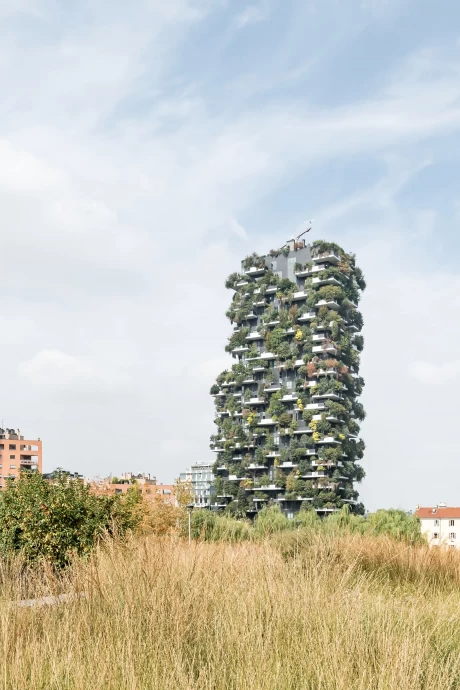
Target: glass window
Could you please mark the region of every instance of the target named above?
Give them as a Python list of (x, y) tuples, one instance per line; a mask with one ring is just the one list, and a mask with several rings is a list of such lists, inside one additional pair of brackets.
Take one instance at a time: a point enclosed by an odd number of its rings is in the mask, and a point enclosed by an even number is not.
[(454, 527), (455, 523), (455, 520), (451, 519), (449, 522), (449, 527)]
[(450, 533), (449, 534), (449, 539), (454, 540), (456, 539), (456, 533), (452, 532)]
[(12, 464), (10, 465), (10, 469), (16, 469), (16, 465)]
[(16, 450), (16, 444), (9, 444), (9, 450)]
[(438, 538), (438, 534), (437, 532), (433, 532), (433, 538), (436, 539)]
[(435, 527), (439, 527), (439, 520), (437, 519), (434, 520), (434, 525)]

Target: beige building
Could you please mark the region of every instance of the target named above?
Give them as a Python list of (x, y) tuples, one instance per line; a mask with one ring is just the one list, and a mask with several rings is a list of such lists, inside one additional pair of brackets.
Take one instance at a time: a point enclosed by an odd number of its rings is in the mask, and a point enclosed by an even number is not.
[(448, 507), (445, 503), (441, 503), (433, 507), (427, 507), (417, 506), (415, 514), (420, 520), (422, 534), (426, 537), (427, 541), (430, 546), (443, 546), (451, 548), (460, 548), (460, 507)]
[(6, 429), (0, 428), (0, 490), (4, 488), (6, 483), (5, 481), (8, 477), (15, 479), (19, 474), (21, 470), (30, 469), (37, 470), (42, 473), (42, 441), (38, 439), (33, 440), (27, 439), (21, 434), (19, 429)]

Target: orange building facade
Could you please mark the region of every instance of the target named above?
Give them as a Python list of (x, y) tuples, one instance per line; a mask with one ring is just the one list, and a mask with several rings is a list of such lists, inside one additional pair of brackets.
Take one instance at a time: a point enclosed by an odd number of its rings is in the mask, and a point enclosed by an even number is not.
[(4, 429), (0, 428), (0, 490), (5, 488), (7, 478), (15, 478), (19, 476), (20, 471), (27, 469), (33, 469), (42, 472), (42, 442), (40, 439), (30, 440), (21, 435), (19, 429)]
[(153, 500), (160, 496), (167, 504), (176, 505), (175, 490), (174, 485), (158, 484), (156, 478), (149, 475), (143, 474), (135, 475), (131, 473), (122, 474), (118, 481), (114, 481), (108, 478), (98, 482), (91, 482), (94, 492), (101, 494), (126, 494), (131, 487), (137, 486), (142, 494), (148, 499)]

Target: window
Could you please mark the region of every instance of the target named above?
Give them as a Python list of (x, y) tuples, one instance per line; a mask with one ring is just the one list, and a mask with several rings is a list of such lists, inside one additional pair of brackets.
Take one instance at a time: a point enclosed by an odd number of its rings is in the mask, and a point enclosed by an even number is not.
[(286, 385), (288, 389), (292, 389), (292, 384), (293, 384), (292, 380), (287, 380), (286, 383)]
[(16, 450), (16, 444), (9, 444), (9, 450)]
[(287, 515), (288, 519), (293, 519), (294, 515), (293, 512), (288, 512)]
[(270, 267), (272, 271), (275, 271), (277, 267), (277, 263), (278, 262), (275, 261), (271, 262)]
[(452, 532), (450, 533), (449, 534), (449, 539), (451, 540), (455, 540), (456, 538), (456, 533)]
[(439, 527), (439, 520), (437, 519), (434, 520), (434, 525), (435, 527)]
[(12, 464), (10, 464), (10, 469), (16, 469), (16, 465)]
[(0, 449), (3, 450), (4, 449), (4, 445), (2, 442), (0, 445)]
[(15, 455), (10, 455), (10, 460), (15, 460)]
[(454, 527), (455, 523), (455, 520), (451, 519), (450, 521), (449, 519), (449, 527)]
[(437, 532), (433, 532), (433, 539), (437, 539), (438, 537), (439, 536)]

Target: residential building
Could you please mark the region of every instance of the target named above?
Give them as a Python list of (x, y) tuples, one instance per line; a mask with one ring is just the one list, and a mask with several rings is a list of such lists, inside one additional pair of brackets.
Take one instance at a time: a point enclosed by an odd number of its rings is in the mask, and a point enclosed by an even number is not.
[(219, 375), (211, 390), (215, 400), (217, 431), (211, 438), (211, 449), (218, 455), (214, 467), (216, 496), (219, 507), (240, 514), (254, 515), (265, 504), (276, 503), (289, 518), (302, 507), (311, 507), (322, 516), (348, 505), (353, 512), (364, 513), (355, 485), (365, 475), (357, 461), (363, 457), (364, 443), (359, 438), (359, 421), (364, 418), (364, 409), (357, 399), (365, 385), (359, 371), (363, 318), (357, 307), (365, 283), (361, 270), (356, 266), (355, 257), (334, 243), (315, 241), (310, 245), (292, 239), (281, 249), (262, 256), (253, 253), (242, 261), (240, 273), (230, 275), (225, 286), (235, 292), (227, 315), (234, 329), (226, 349), (238, 361)]
[(214, 487), (213, 462), (203, 462), (194, 464), (183, 473), (180, 474), (180, 481), (190, 481), (192, 486), (192, 490), (194, 498), (194, 506), (197, 508), (210, 508), (214, 497)]
[(5, 479), (10, 478), (14, 479), (19, 476), (20, 471), (27, 469), (42, 472), (42, 441), (38, 439), (31, 440), (27, 439), (21, 434), (19, 429), (0, 428), (0, 489), (5, 488)]
[(446, 546), (452, 548), (460, 548), (460, 507), (449, 507), (444, 503), (440, 503), (433, 507), (427, 507), (417, 506), (415, 514), (420, 520), (421, 532), (426, 538), (429, 546)]
[(160, 497), (166, 502), (176, 506), (175, 489), (174, 485), (158, 483), (155, 477), (148, 474), (134, 474), (129, 472), (121, 475), (120, 478), (113, 478), (109, 477), (102, 480), (86, 480), (92, 487), (95, 492), (99, 494), (126, 494), (131, 487), (137, 486), (142, 494), (148, 499), (152, 500), (156, 497)]

